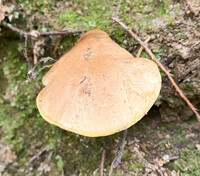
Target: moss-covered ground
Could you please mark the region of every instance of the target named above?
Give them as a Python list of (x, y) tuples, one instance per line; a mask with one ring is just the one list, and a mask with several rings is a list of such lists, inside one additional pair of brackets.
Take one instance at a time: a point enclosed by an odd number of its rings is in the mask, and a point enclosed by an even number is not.
[[(106, 149), (105, 174), (108, 175), (111, 163), (116, 155), (122, 135), (121, 133), (106, 137), (98, 138), (89, 138), (77, 135), (63, 130), (44, 121), (37, 109), (35, 102), (35, 98), (40, 90), (34, 81), (27, 84), (20, 84), (26, 80), (28, 67), (23, 55), (24, 41), (23, 37), (14, 32), (2, 27), (0, 33), (0, 140), (0, 144), (10, 147), (10, 150), (16, 155), (16, 159), (10, 161), (5, 164), (0, 162), (0, 175), (7, 174), (19, 176), (28, 175), (77, 175), (81, 176), (86, 175), (100, 175), (99, 167), (101, 160), (101, 152)], [(173, 31), (174, 21), (178, 19), (183, 12), (180, 2), (168, 0), (164, 1), (156, 0), (133, 1), (125, 0), (102, 1), (90, 0), (84, 1), (80, 0), (68, 1), (38, 0), (18, 0), (7, 3), (15, 10), (4, 20), (20, 28), (28, 31), (32, 28), (41, 31), (48, 31), (64, 29), (75, 29), (85, 31), (97, 28), (105, 31), (121, 46), (125, 48), (135, 55), (139, 46), (121, 27), (113, 22), (111, 18), (113, 12), (119, 2), (121, 5), (121, 9), (119, 14), (120, 18), (136, 32), (143, 39), (152, 34), (158, 37), (160, 31), (164, 31), (163, 27)], [(159, 116), (158, 107), (155, 107), (156, 110), (151, 110), (151, 114), (129, 129), (127, 140), (127, 144), (121, 163), (118, 168), (113, 171), (113, 175), (143, 175), (145, 172), (145, 167), (134, 153), (133, 148), (137, 143), (145, 159), (151, 163), (156, 163), (156, 158), (162, 159), (163, 155), (176, 156), (180, 157), (162, 166), (163, 172), (169, 175), (173, 172), (180, 173), (186, 176), (200, 176), (200, 127), (195, 120), (179, 123), (163, 123)], [(45, 37), (45, 41), (38, 59), (48, 56), (57, 59), (74, 46), (80, 36), (70, 36), (66, 37), (54, 36)], [(161, 46), (155, 43), (151, 46), (158, 59), (163, 60), (168, 50), (168, 46)], [(32, 46), (36, 39), (29, 41), (28, 54), (30, 58), (33, 56), (32, 50)], [(41, 79), (47, 70), (43, 70), (38, 77), (40, 85)], [(142, 57), (148, 57), (144, 51)], [(174, 101), (174, 97), (169, 97), (169, 100)], [(163, 98), (161, 102), (157, 101), (158, 106), (162, 103)], [(183, 40), (185, 39), (180, 34), (179, 36)], [(38, 69), (44, 65), (40, 64)]]

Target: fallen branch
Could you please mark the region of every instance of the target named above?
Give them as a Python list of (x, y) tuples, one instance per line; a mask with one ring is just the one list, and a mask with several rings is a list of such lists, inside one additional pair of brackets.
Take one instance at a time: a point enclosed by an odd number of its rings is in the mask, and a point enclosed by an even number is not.
[(118, 5), (115, 12), (114, 13), (112, 17), (112, 19), (123, 27), (135, 40), (139, 42), (139, 43), (146, 51), (150, 56), (154, 62), (158, 65), (167, 76), (176, 90), (179, 94), (184, 100), (195, 114), (197, 118), (197, 119), (200, 123), (200, 116), (197, 110), (187, 98), (182, 91), (178, 86), (172, 77), (172, 76), (166, 69), (156, 58), (148, 47), (135, 33), (131, 31), (131, 29), (127, 26), (119, 19), (118, 15), (120, 6)]

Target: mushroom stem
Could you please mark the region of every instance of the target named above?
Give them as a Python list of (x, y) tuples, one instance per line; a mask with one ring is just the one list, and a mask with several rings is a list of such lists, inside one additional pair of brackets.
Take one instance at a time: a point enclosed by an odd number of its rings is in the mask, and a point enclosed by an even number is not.
[(124, 131), (122, 141), (119, 152), (118, 151), (118, 156), (117, 156), (113, 165), (113, 168), (116, 168), (121, 161), (121, 158), (123, 154), (125, 143), (125, 142), (127, 135), (128, 129), (127, 129), (125, 130)]

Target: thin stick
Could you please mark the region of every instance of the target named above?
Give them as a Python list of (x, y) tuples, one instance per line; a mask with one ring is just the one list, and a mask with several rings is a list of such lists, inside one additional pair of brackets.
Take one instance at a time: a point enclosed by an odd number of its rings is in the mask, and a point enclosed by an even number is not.
[(52, 35), (68, 35), (76, 33), (80, 33), (84, 31), (76, 31), (64, 30), (62, 31), (57, 31), (45, 32), (41, 32), (40, 33), (39, 32), (40, 36)]
[(119, 5), (116, 9), (115, 13), (113, 14), (112, 19), (123, 27), (134, 39), (140, 43), (140, 44), (146, 51), (150, 56), (154, 62), (158, 65), (167, 76), (176, 90), (179, 94), (184, 100), (195, 114), (197, 118), (197, 119), (200, 123), (200, 116), (197, 111), (197, 110), (187, 98), (182, 91), (178, 86), (174, 80), (173, 80), (172, 76), (165, 68), (156, 58), (151, 51), (143, 41), (142, 43), (142, 41), (136, 34), (132, 32), (130, 28), (123, 23), (119, 18), (118, 15), (119, 7)]
[(111, 164), (109, 172), (109, 176), (112, 176), (113, 171), (113, 167), (115, 160), (116, 159), (114, 159)]
[(124, 129), (124, 133), (123, 136), (122, 141), (118, 155), (113, 165), (113, 168), (116, 168), (121, 161), (121, 158), (123, 154), (125, 143), (127, 135), (128, 129), (126, 129), (125, 131)]
[(26, 36), (24, 35), (28, 36), (28, 33), (15, 27), (8, 23), (4, 22), (2, 22), (2, 25), (12, 30), (13, 31), (14, 31), (20, 34), (21, 35)]
[(46, 150), (47, 152), (47, 149), (44, 149), (42, 150), (31, 158), (29, 161), (30, 164), (32, 162), (39, 157), (41, 154), (42, 156), (42, 152), (43, 154)]
[(152, 170), (156, 170), (156, 167), (152, 164), (147, 161), (142, 155), (139, 151), (140, 150), (136, 147), (133, 148), (135, 154), (141, 163), (147, 168), (151, 169)]
[(105, 156), (105, 152), (106, 154), (105, 148), (102, 153), (101, 159), (100, 170), (100, 175), (103, 176), (104, 174), (104, 168)]
[(20, 34), (20, 35), (27, 36), (36, 37), (40, 36), (55, 35), (69, 35), (78, 33), (82, 33), (83, 31), (76, 30), (74, 31), (67, 30), (59, 31), (43, 32), (34, 31), (34, 30), (30, 32), (27, 32), (17, 28), (13, 26), (12, 25), (5, 22), (3, 22), (2, 25)]
[(49, 68), (53, 66), (53, 64), (49, 65), (46, 65), (41, 68), (37, 71), (35, 72), (33, 69), (30, 75), (29, 77), (28, 75), (28, 77), (25, 81), (21, 83), (21, 85), (26, 84), (30, 82), (34, 79), (36, 79), (41, 71), (47, 68)]
[[(144, 46), (141, 46), (136, 56), (136, 58), (139, 58), (144, 48), (142, 47)], [(143, 42), (146, 44), (151, 40), (151, 36), (150, 36)]]

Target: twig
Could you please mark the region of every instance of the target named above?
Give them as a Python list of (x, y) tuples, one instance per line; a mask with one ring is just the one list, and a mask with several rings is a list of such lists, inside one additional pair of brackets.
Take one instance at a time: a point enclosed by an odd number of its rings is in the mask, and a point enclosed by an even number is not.
[(142, 155), (139, 151), (137, 147), (134, 147), (133, 149), (135, 154), (136, 154), (137, 157), (140, 162), (141, 163), (143, 163), (141, 164), (145, 166), (145, 167), (150, 169), (151, 170), (156, 170), (157, 168), (152, 164), (147, 161)]
[(114, 159), (111, 164), (109, 172), (109, 176), (112, 176), (113, 171), (113, 167), (115, 160), (116, 159)]
[(180, 158), (179, 156), (173, 156), (168, 159), (170, 161), (176, 160)]
[(26, 36), (24, 35), (28, 36), (28, 33), (15, 27), (8, 23), (4, 22), (2, 22), (2, 25), (12, 30), (13, 31), (14, 31), (20, 34), (21, 35)]
[(100, 170), (100, 175), (103, 176), (104, 174), (104, 169), (105, 155), (106, 153), (105, 148), (102, 153), (101, 159)]
[(13, 26), (12, 25), (5, 22), (3, 22), (2, 25), (20, 34), (21, 35), (26, 36), (37, 37), (41, 36), (54, 35), (69, 35), (74, 34), (81, 33), (84, 31), (74, 30), (75, 31), (67, 30), (59, 31), (43, 32), (39, 32), (35, 30), (30, 31), (32, 32), (27, 32), (17, 28)]
[(123, 27), (134, 39), (140, 43), (140, 44), (146, 51), (150, 56), (154, 62), (158, 65), (167, 76), (176, 90), (179, 94), (184, 100), (195, 114), (197, 118), (197, 119), (200, 123), (200, 116), (197, 110), (187, 98), (182, 91), (178, 86), (172, 77), (172, 76), (166, 69), (156, 58), (151, 51), (147, 46), (136, 34), (132, 32), (130, 28), (127, 26), (119, 19), (118, 14), (119, 8), (120, 6), (118, 5), (115, 12), (113, 14), (112, 19)]
[(124, 133), (123, 136), (122, 141), (118, 155), (113, 165), (113, 168), (116, 168), (121, 161), (121, 158), (123, 154), (125, 143), (125, 142), (127, 135), (128, 129), (127, 129), (123, 131), (125, 132)]
[[(141, 46), (136, 56), (136, 58), (139, 58), (144, 48), (142, 47), (144, 46)], [(150, 41), (152, 37), (151, 36), (147, 38), (144, 42), (146, 44)]]
[(47, 68), (49, 68), (53, 66), (53, 64), (49, 64), (51, 65), (46, 65), (41, 68), (37, 71), (36, 72), (34, 71), (30, 72), (30, 76), (29, 74), (28, 77), (25, 81), (20, 84), (23, 84), (21, 85), (26, 84), (30, 82), (34, 79), (37, 79), (37, 77), (41, 71)]
[(136, 153), (136, 155), (138, 159), (142, 164), (144, 167), (148, 169), (147, 173), (151, 172), (152, 171), (156, 171), (161, 175), (159, 176), (164, 176), (164, 175), (160, 168), (159, 169), (159, 165), (149, 163), (143, 156), (140, 152), (137, 147), (135, 147), (133, 148), (135, 155)]
[(92, 176), (96, 176), (99, 169), (98, 167), (93, 173)]
[(41, 62), (46, 63), (49, 61), (54, 61), (54, 59), (50, 57), (47, 57), (40, 59), (37, 63), (33, 68), (29, 69), (27, 76), (27, 78), (23, 83), (22, 81), (21, 85), (26, 84), (30, 82), (34, 79), (39, 89), (40, 87), (38, 80), (38, 76), (40, 72), (46, 68), (50, 68), (53, 64), (49, 65), (44, 65), (41, 69), (40, 67), (39, 71), (35, 71), (35, 70), (37, 67)]
[(84, 31), (76, 31), (65, 30), (61, 31), (57, 31), (45, 32), (40, 32), (39, 35), (41, 36), (54, 35), (69, 35), (77, 33), (81, 33)]
[(46, 151), (48, 150), (46, 149), (44, 149), (42, 150), (31, 158), (29, 161), (30, 164), (32, 162), (36, 159)]

